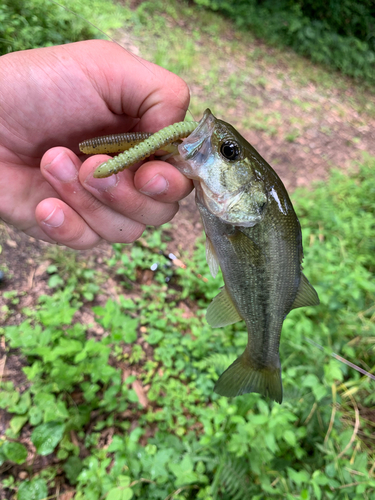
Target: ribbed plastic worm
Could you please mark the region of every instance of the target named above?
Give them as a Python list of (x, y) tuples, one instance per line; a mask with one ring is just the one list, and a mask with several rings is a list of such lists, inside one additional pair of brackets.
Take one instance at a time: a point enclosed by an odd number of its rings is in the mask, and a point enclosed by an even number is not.
[(194, 131), (199, 122), (178, 122), (163, 129), (152, 135), (142, 133), (124, 134), (100, 137), (83, 142), (79, 146), (81, 151), (87, 154), (93, 154), (125, 151), (116, 157), (109, 160), (98, 167), (92, 175), (96, 178), (101, 178), (110, 176), (140, 161), (161, 149), (166, 150), (173, 153), (177, 153), (177, 146), (172, 143), (186, 137)]
[(80, 152), (87, 154), (96, 154), (119, 153), (123, 152), (138, 144), (151, 136), (153, 133), (137, 132), (132, 133), (126, 133), (101, 136), (86, 140), (79, 144)]

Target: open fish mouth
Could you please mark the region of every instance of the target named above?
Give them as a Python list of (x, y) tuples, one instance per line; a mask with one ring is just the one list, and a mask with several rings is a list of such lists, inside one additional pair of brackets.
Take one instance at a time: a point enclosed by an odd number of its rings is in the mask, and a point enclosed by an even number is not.
[(208, 109), (204, 112), (203, 116), (195, 130), (180, 144), (178, 148), (181, 158), (185, 161), (189, 161), (192, 169), (197, 173), (201, 164), (204, 163), (212, 152), (211, 138), (215, 127), (215, 119), (210, 110)]

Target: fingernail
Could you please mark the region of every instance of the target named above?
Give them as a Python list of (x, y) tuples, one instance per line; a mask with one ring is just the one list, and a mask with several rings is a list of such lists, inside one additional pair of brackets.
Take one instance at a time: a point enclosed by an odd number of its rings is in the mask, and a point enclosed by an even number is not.
[(58, 180), (62, 182), (70, 182), (76, 179), (78, 175), (77, 169), (72, 161), (69, 156), (65, 153), (60, 153), (51, 163), (45, 166), (45, 169), (54, 177)]
[(149, 195), (163, 194), (168, 188), (169, 184), (167, 180), (161, 175), (160, 174), (156, 174), (153, 178), (148, 181), (139, 191), (144, 194)]
[(108, 177), (104, 178), (94, 178), (92, 173), (90, 173), (88, 177), (85, 179), (84, 184), (89, 186), (100, 192), (103, 192), (108, 190), (111, 188), (115, 187), (118, 183), (118, 176), (116, 175), (112, 175)]
[(48, 226), (55, 228), (56, 228), (60, 227), (63, 223), (65, 219), (65, 216), (63, 210), (59, 207), (55, 207), (52, 211), (42, 222)]

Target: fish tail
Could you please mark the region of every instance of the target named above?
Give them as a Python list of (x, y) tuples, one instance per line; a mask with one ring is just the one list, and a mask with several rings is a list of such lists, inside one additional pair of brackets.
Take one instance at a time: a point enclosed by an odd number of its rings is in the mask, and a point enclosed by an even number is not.
[(214, 391), (222, 396), (231, 397), (253, 392), (260, 393), (263, 397), (267, 397), (281, 404), (283, 396), (280, 362), (276, 363), (274, 367), (266, 367), (258, 368), (253, 364), (246, 351), (242, 355), (233, 362), (222, 374), (214, 387)]

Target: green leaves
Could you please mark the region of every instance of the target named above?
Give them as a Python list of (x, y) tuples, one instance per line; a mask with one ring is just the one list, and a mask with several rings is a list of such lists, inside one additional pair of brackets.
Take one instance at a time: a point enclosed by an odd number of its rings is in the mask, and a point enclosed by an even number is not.
[(271, 0), (267, 2), (262, 2), (258, 0), (240, 0), (234, 3), (223, 0), (194, 0), (199, 5), (203, 5), (214, 10), (219, 10), (225, 15), (233, 19), (241, 27), (251, 31), (258, 37), (266, 39), (272, 44), (291, 46), (296, 52), (309, 57), (315, 62), (325, 64), (355, 78), (364, 78), (373, 84), (375, 80), (375, 74), (373, 67), (375, 60), (375, 45), (371, 37), (371, 33), (374, 16), (371, 1), (362, 1), (360, 6), (353, 0), (340, 1), (340, 7), (326, 9), (325, 2), (315, 1), (302, 1), (297, 4), (287, 1)]
[(106, 498), (108, 500), (130, 500), (133, 496), (133, 491), (129, 488), (124, 488), (118, 487), (110, 490)]
[(138, 320), (134, 318), (130, 317), (123, 313), (123, 310), (118, 303), (112, 300), (108, 300), (104, 308), (102, 307), (97, 307), (93, 308), (94, 312), (100, 317), (99, 322), (107, 329), (111, 330), (111, 340), (116, 343), (122, 341), (126, 343), (133, 343), (137, 338), (137, 332)]
[(172, 472), (176, 478), (175, 485), (177, 488), (185, 484), (193, 483), (197, 480), (197, 476), (193, 470), (193, 463), (191, 459), (187, 454), (180, 463), (170, 463), (169, 468)]
[(28, 453), (26, 447), (20, 443), (11, 441), (7, 441), (1, 446), (0, 451), (4, 456), (7, 459), (14, 463), (21, 464), (25, 462)]
[(35, 428), (31, 435), (31, 440), (36, 447), (37, 453), (43, 456), (52, 453), (57, 445), (62, 439), (65, 428), (65, 424), (58, 422), (51, 421), (44, 424), (42, 424)]
[(75, 456), (70, 456), (63, 466), (66, 476), (70, 484), (75, 485), (77, 482), (77, 478), (83, 467), (82, 461), (77, 457)]
[(44, 500), (48, 497), (48, 492), (47, 485), (44, 479), (39, 478), (31, 481), (25, 481), (21, 483), (18, 489), (17, 496), (17, 500)]
[(150, 329), (150, 333), (147, 338), (147, 342), (151, 345), (158, 344), (161, 339), (162, 339), (164, 335), (163, 331), (156, 329)]
[(106, 497), (106, 500), (131, 500), (134, 494), (132, 489), (129, 486), (131, 482), (130, 476), (120, 475), (117, 481), (119, 486), (110, 489)]
[(13, 417), (10, 422), (10, 428), (12, 431), (14, 435), (17, 435), (19, 433), (23, 426), (28, 420), (28, 416), (16, 416), (18, 417)]
[[(26, 361), (27, 389), (22, 391), (8, 382), (1, 384), (0, 407), (10, 414), (6, 438), (0, 449), (0, 463), (25, 464), (28, 450), (17, 438), (29, 431), (36, 450), (35, 459), (53, 453), (58, 462), (27, 482), (8, 476), (6, 488), (18, 488), (17, 499), (41, 498), (54, 493), (53, 481), (57, 471), (75, 488), (77, 500), (123, 499), (142, 498), (162, 500), (174, 494), (181, 498), (246, 500), (268, 498), (338, 500), (363, 498), (364, 490), (370, 499), (375, 490), (375, 483), (369, 475), (369, 456), (357, 441), (352, 442), (354, 415), (340, 388), (343, 383), (370, 405), (375, 403), (371, 384), (329, 355), (331, 350), (372, 366), (375, 362), (374, 353), (367, 342), (375, 335), (373, 312), (375, 258), (374, 235), (375, 189), (372, 162), (353, 179), (336, 174), (332, 182), (306, 195), (296, 193), (296, 208), (304, 222), (305, 267), (312, 283), (318, 284), (322, 306), (293, 312), (286, 319), (281, 341), (281, 352), (285, 397), (283, 405), (271, 405), (255, 393), (231, 399), (219, 397), (212, 392), (216, 377), (243, 351), (247, 341), (247, 332), (241, 323), (212, 331), (202, 317), (211, 297), (217, 294), (222, 278), (211, 279), (205, 261), (205, 247), (200, 240), (188, 268), (174, 271), (174, 287), (154, 281), (116, 300), (109, 298), (103, 306), (92, 308), (92, 326), (75, 322), (74, 313), (81, 307), (70, 287), (60, 288), (50, 297), (43, 297), (37, 310), (27, 311), (27, 320), (18, 326), (4, 327), (4, 336), (9, 346), (18, 350)], [(147, 262), (155, 261), (155, 251), (138, 245), (129, 259), (135, 267), (122, 277), (136, 276)], [(127, 247), (119, 246), (115, 253), (123, 266)], [(304, 340), (309, 337), (326, 349), (321, 352)], [(114, 257), (113, 269), (119, 265)], [(333, 407), (337, 410), (331, 422)]]

